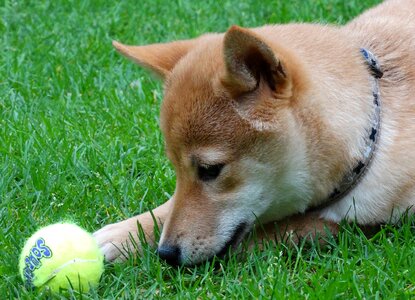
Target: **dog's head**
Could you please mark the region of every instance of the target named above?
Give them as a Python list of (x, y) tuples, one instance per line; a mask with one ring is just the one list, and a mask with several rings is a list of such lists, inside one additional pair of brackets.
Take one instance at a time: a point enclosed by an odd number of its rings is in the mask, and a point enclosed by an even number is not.
[(234, 26), (224, 34), (207, 35), (191, 40), (143, 46), (127, 46), (114, 42), (115, 49), (139, 64), (152, 70), (165, 80), (165, 93), (161, 111), (161, 128), (165, 138), (167, 155), (173, 164), (177, 175), (176, 187), (169, 216), (164, 224), (159, 247), (160, 254), (174, 262), (185, 264), (194, 264), (224, 252), (230, 246), (236, 245), (257, 220), (265, 222), (278, 219), (306, 208), (308, 180), (304, 141), (293, 113), (299, 93), (306, 89), (307, 84), (301, 73), (300, 68), (290, 54), (273, 42), (266, 41), (253, 31)]

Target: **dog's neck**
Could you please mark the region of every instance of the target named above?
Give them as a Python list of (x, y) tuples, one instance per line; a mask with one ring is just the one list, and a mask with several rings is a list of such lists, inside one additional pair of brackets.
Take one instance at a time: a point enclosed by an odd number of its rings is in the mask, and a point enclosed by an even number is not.
[(348, 194), (360, 181), (370, 165), (372, 161), (380, 134), (381, 110), (381, 103), (379, 85), (379, 79), (384, 75), (380, 67), (378, 59), (371, 52), (363, 48), (360, 51), (368, 66), (371, 74), (373, 78), (372, 81), (373, 109), (370, 125), (367, 128), (363, 154), (360, 160), (350, 169), (336, 186), (324, 203), (312, 209), (317, 210), (328, 206), (338, 201)]

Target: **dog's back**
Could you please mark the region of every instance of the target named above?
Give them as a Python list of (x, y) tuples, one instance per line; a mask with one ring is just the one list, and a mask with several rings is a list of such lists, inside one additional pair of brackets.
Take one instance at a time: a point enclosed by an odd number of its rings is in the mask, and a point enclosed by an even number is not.
[[(415, 0), (389, 0), (366, 12), (352, 21), (343, 28), (356, 41), (363, 47), (373, 52), (378, 58), (384, 75), (380, 81), (381, 109), (381, 134), (375, 161), (359, 188), (366, 190), (367, 199), (365, 203), (367, 214), (371, 211), (385, 211), (384, 218), (389, 218), (392, 210), (399, 212), (415, 205), (415, 96)], [(378, 223), (381, 218), (378, 214), (374, 221)]]

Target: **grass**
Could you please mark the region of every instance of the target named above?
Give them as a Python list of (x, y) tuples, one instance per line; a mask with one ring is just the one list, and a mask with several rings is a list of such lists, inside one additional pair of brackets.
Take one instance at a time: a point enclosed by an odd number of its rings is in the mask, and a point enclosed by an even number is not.
[(357, 299), (408, 298), (415, 296), (415, 268), (411, 265), (415, 257), (415, 220), (407, 217), (399, 227), (386, 226), (376, 235), (368, 239), (353, 225), (343, 226), (339, 237), (329, 239), (327, 247), (321, 249), (316, 245), (303, 244), (296, 248), (288, 248), (281, 244), (269, 243), (264, 250), (254, 249), (241, 258), (232, 257), (228, 260), (203, 264), (194, 268), (173, 268), (158, 259), (150, 248), (142, 257), (133, 258), (122, 264), (108, 265), (98, 289), (82, 296), (72, 292), (65, 295), (49, 295), (43, 292), (26, 291), (18, 275), (17, 266), (19, 252), (26, 238), (39, 227), (62, 220), (73, 220), (90, 231), (154, 207), (169, 197), (174, 191), (174, 172), (163, 154), (163, 140), (158, 127), (158, 115), (162, 92), (161, 83), (114, 52), (110, 43), (112, 39), (139, 44), (193, 37), (208, 31), (224, 31), (232, 24), (255, 26), (267, 23), (306, 22), (343, 23), (379, 1), (338, 0), (248, 1), (235, 0), (213, 1), (168, 0), (140, 1), (25, 1), (0, 1), (0, 126), (0, 297), (10, 299), (61, 298), (105, 299), (174, 298), (226, 298)]

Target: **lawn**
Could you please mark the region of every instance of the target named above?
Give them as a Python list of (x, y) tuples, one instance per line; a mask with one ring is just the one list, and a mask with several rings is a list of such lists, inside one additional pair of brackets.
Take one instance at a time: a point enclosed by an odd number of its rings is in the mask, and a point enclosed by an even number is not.
[[(130, 1), (0, 1), (0, 126), (0, 299), (20, 299), (82, 297), (73, 292), (61, 296), (25, 289), (18, 275), (17, 266), (19, 252), (26, 238), (41, 226), (63, 220), (72, 220), (92, 232), (106, 224), (118, 221), (159, 205), (174, 192), (175, 175), (163, 152), (163, 139), (158, 128), (158, 116), (162, 93), (162, 84), (148, 73), (116, 54), (111, 45), (111, 39), (140, 44), (193, 37), (209, 31), (224, 32), (230, 25), (257, 26), (268, 23), (307, 22), (344, 23), (379, 0), (337, 0), (246, 0), (202, 1), (178, 0)], [(283, 244), (270, 243), (262, 250), (254, 249), (241, 258), (202, 264), (193, 268), (173, 268), (160, 261), (152, 249), (147, 249), (142, 257), (135, 257), (122, 264), (107, 265), (99, 288), (83, 295), (83, 299), (198, 298), (220, 299), (224, 298), (329, 299), (373, 299), (410, 298), (415, 296), (415, 219), (406, 217), (398, 227), (386, 226), (374, 236), (367, 238), (353, 225), (344, 225), (338, 237), (329, 239), (326, 247), (303, 243), (297, 248), (288, 248)]]

